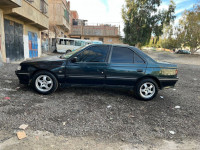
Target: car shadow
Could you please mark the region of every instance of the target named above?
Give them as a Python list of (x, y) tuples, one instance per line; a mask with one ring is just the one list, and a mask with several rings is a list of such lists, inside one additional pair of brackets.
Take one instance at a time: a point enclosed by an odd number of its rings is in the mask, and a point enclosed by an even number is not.
[(70, 92), (74, 93), (76, 96), (95, 95), (99, 95), (114, 96), (114, 95), (121, 96), (126, 96), (128, 98), (132, 98), (134, 100), (138, 100), (135, 96), (134, 91), (130, 89), (114, 88), (98, 87), (67, 87), (63, 88), (60, 88), (55, 92), (61, 94), (61, 93)]

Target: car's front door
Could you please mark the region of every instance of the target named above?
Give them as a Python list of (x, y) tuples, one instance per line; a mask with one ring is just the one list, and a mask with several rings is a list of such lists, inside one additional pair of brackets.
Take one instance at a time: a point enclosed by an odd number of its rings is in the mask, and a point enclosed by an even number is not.
[(117, 86), (115, 85), (124, 86), (134, 86), (137, 79), (143, 76), (146, 70), (146, 67), (147, 65), (144, 60), (131, 49), (126, 47), (117, 46), (113, 46), (111, 54), (110, 62), (108, 65), (108, 67), (106, 73), (106, 84), (108, 85)]
[(72, 57), (67, 66), (66, 69), (67, 82), (71, 84), (81, 84), (96, 85), (100, 85), (105, 83), (105, 71), (107, 67), (107, 62), (110, 49), (110, 46), (106, 45), (97, 45), (93, 46), (90, 46), (73, 57), (77, 59), (76, 60), (75, 62), (71, 61), (74, 59)]

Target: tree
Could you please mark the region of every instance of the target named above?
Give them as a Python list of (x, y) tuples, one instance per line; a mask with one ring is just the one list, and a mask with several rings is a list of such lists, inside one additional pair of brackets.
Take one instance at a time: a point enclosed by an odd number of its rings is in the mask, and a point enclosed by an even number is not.
[(165, 48), (170, 49), (174, 49), (181, 48), (182, 44), (182, 39), (181, 39), (178, 31), (177, 28), (173, 27), (175, 26), (170, 25), (169, 26), (165, 26), (163, 30), (163, 34), (162, 39), (163, 39), (161, 43), (162, 47)]
[(196, 51), (200, 49), (200, 2), (195, 5), (194, 6), (192, 10), (185, 11), (182, 18), (179, 23), (178, 32), (178, 38), (182, 39), (182, 43), (184, 47), (190, 47), (190, 50), (192, 54), (196, 52)]
[(161, 3), (161, 0), (126, 0), (126, 4), (127, 5), (123, 6), (122, 12), (122, 16), (125, 25), (124, 30), (125, 35), (124, 42), (130, 45), (137, 46), (139, 47), (149, 43), (150, 39), (153, 34), (156, 38), (156, 42), (159, 40), (159, 36), (161, 36), (163, 32), (162, 32), (164, 24), (169, 25), (171, 21), (173, 21), (175, 17), (174, 15), (175, 9), (175, 3), (171, 0), (168, 10), (161, 10), (159, 7)]
[(52, 24), (49, 26), (50, 33), (51, 31), (54, 35), (54, 36), (56, 40), (59, 34), (59, 30), (57, 26), (58, 25)]
[(56, 38), (54, 40), (52, 39), (51, 41), (49, 37), (49, 43), (51, 46), (50, 48), (49, 46), (49, 51), (57, 52), (57, 45), (56, 47), (57, 41), (57, 37), (58, 37), (60, 32), (58, 27), (56, 26), (58, 25), (53, 24), (52, 23), (49, 27), (48, 33), (49, 31), (49, 36), (50, 38), (52, 34), (52, 37)]

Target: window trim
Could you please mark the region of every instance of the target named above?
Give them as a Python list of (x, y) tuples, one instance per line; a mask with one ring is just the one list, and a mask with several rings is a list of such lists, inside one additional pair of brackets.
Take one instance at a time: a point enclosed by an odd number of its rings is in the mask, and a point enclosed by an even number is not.
[[(112, 45), (114, 46), (111, 47), (110, 54), (108, 62), (110, 64), (147, 64), (147, 61), (136, 52), (131, 48), (127, 47), (121, 46)], [(133, 63), (135, 62), (131, 63), (111, 63), (111, 60), (113, 52), (114, 47), (126, 48), (130, 50), (145, 62), (143, 63)], [(133, 57), (133, 59), (134, 59), (134, 58)]]
[(134, 55), (136, 55), (141, 59), (142, 59), (144, 63), (135, 63), (135, 58), (134, 60), (134, 64), (146, 64), (146, 61), (141, 57), (134, 51)]

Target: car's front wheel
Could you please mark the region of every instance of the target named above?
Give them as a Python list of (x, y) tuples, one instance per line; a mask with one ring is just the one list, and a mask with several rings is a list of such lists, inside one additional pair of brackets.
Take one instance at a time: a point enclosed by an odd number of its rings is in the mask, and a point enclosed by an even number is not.
[(33, 76), (32, 83), (32, 84), (34, 88), (38, 93), (46, 95), (46, 94), (50, 94), (54, 92), (55, 92), (58, 87), (58, 82), (55, 76), (51, 73), (47, 71), (41, 71), (37, 73)]
[(140, 81), (139, 81), (136, 87), (136, 94), (137, 98), (138, 98), (142, 100), (147, 100), (145, 101), (151, 100), (157, 95), (158, 91), (158, 86), (156, 82), (154, 80), (150, 79), (144, 79)]

